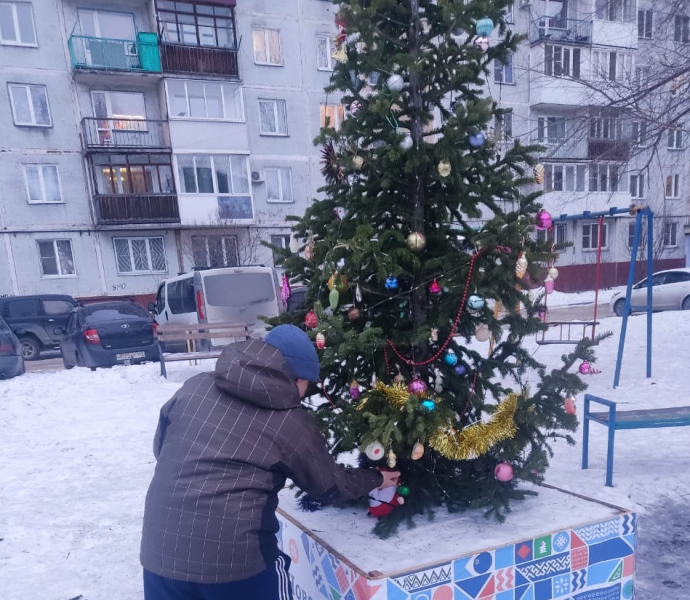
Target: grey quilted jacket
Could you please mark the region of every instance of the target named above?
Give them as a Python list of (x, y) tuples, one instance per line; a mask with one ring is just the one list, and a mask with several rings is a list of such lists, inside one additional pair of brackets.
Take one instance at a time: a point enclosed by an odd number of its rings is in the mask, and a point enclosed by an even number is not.
[(341, 468), (335, 463), (313, 418), (302, 408), (298, 390), (280, 351), (258, 339), (227, 346), (218, 360), (215, 372), (193, 376), (162, 408), (154, 441), (155, 471), (146, 499), (140, 559), (144, 568), (163, 577), (202, 583), (220, 583), (239, 580), (256, 575), (274, 563), (278, 555), (276, 535), (278, 524), (275, 512), (278, 502), (277, 495), (289, 477), (302, 489), (327, 502), (354, 499), (363, 496), (382, 483), (382, 474), (373, 470)]

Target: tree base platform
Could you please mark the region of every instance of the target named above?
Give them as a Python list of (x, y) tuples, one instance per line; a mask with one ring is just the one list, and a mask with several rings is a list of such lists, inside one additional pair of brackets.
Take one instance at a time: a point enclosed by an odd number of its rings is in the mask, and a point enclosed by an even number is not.
[(278, 513), (281, 529), (278, 536), (282, 550), (292, 558), (290, 573), (295, 600), (555, 600), (560, 598), (578, 600), (629, 600), (633, 599), (636, 550), (636, 515), (631, 511), (550, 486), (534, 487), (539, 495), (513, 504), (513, 509), (503, 524), (484, 518), (482, 510), (451, 514), (439, 510), (433, 522), (420, 515), (413, 530), (403, 524), (395, 537), (383, 541), (371, 533), (375, 521), (361, 509), (328, 507), (313, 513), (301, 512), (291, 491), (282, 492)]

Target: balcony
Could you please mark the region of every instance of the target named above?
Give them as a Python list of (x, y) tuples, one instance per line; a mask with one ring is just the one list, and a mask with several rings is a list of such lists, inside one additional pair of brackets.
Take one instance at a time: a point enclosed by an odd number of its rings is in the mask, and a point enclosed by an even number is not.
[(160, 47), (160, 51), (162, 63), (162, 68), (165, 73), (194, 74), (200, 74), (215, 75), (237, 79), (239, 78), (238, 57), (238, 48), (226, 48), (172, 44), (163, 42)]
[(157, 36), (153, 33), (142, 32), (138, 34), (136, 40), (126, 40), (73, 35), (69, 38), (68, 43), (73, 70), (99, 70), (144, 73), (161, 73), (161, 66)]
[(147, 149), (170, 149), (170, 136), (167, 121), (161, 120), (114, 118), (103, 119), (87, 117), (82, 120), (82, 129), (85, 149), (121, 149), (126, 150)]
[(122, 225), (179, 223), (180, 217), (176, 194), (130, 194), (128, 195), (98, 195), (94, 196), (97, 225)]
[(543, 16), (533, 20), (530, 24), (529, 40), (531, 44), (536, 44), (542, 42), (548, 42), (561, 44), (580, 45), (586, 45), (588, 46), (592, 44), (592, 37), (593, 25), (592, 21), (587, 21), (572, 19), (566, 19), (556, 16)]
[(604, 161), (624, 162), (629, 159), (631, 150), (631, 141), (619, 139), (590, 139), (588, 141), (588, 147), (587, 158), (591, 160)]

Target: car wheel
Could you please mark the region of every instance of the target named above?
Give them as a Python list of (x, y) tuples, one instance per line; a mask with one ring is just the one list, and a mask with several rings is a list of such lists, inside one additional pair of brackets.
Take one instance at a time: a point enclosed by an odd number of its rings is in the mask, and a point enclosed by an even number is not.
[(96, 367), (90, 367), (90, 369), (93, 373), (94, 372), (97, 370)]
[(34, 361), (38, 359), (40, 354), (40, 345), (38, 341), (34, 338), (29, 336), (19, 338), (19, 340), (22, 345), (22, 353), (24, 360)]
[(681, 305), (681, 309), (684, 310), (690, 310), (690, 296), (689, 296), (685, 298), (684, 298)]
[(624, 313), (625, 299), (620, 299), (614, 303), (614, 312), (616, 316), (622, 317)]

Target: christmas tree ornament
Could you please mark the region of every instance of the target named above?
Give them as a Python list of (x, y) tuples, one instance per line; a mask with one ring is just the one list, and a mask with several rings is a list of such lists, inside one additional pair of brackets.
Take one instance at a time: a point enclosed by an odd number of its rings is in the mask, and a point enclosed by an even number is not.
[(443, 177), (448, 177), (452, 171), (452, 167), (450, 161), (444, 160), (439, 162), (437, 169), (440, 176)]
[(515, 271), (516, 275), (519, 279), (523, 278), (527, 271), (528, 266), (528, 262), (524, 254), (525, 253), (520, 253), (520, 254), (516, 262)]
[(291, 234), (290, 239), (289, 248), (292, 253), (296, 254), (298, 253), (300, 248), (300, 244), (299, 240), (295, 234)]
[(438, 295), (442, 293), (442, 289), (438, 282), (437, 283), (437, 279), (434, 279), (432, 283), (429, 286), (429, 291), (431, 294)]
[(591, 366), (589, 362), (585, 361), (580, 364), (580, 365), (578, 369), (580, 374), (589, 374), (591, 371)]
[(415, 461), (420, 459), (423, 455), (425, 450), (424, 445), (418, 441), (414, 445), (412, 449), (410, 458)]
[(430, 334), (430, 338), (432, 342), (438, 342), (439, 330), (438, 328), (432, 328)]
[(392, 449), (388, 451), (387, 459), (387, 463), (388, 467), (392, 469), (396, 466), (397, 462), (397, 458), (395, 454), (392, 450)]
[(396, 278), (391, 275), (389, 275), (385, 282), (385, 289), (390, 290), (394, 290), (398, 289), (399, 286), (397, 278)]
[(340, 274), (335, 270), (328, 280), (327, 285), (329, 290), (332, 290), (336, 289), (340, 292), (345, 291), (349, 286), (349, 285), (345, 276)]
[(538, 230), (544, 230), (549, 229), (552, 225), (552, 218), (549, 212), (542, 209), (537, 213), (536, 218), (535, 225)]
[(329, 296), (329, 301), (330, 307), (334, 310), (338, 307), (340, 296), (340, 294), (337, 288), (334, 288), (330, 291)]
[(360, 309), (356, 306), (352, 306), (347, 312), (347, 316), (350, 321), (355, 321), (361, 318), (362, 314)]
[(482, 131), (477, 133), (469, 136), (469, 142), (470, 146), (474, 148), (478, 148), (484, 145), (486, 138)]
[(369, 83), (371, 87), (373, 87), (377, 86), (381, 75), (379, 72), (370, 72), (368, 76)]
[(356, 380), (352, 380), (350, 383), (349, 392), (350, 395), (353, 400), (358, 400), (360, 397), (360, 393), (359, 384)]
[(475, 28), (478, 36), (485, 37), (490, 36), (494, 28), (494, 23), (489, 17), (485, 17), (477, 21)]
[(469, 309), (477, 311), (482, 309), (485, 304), (485, 300), (480, 296), (476, 294), (472, 294), (467, 301), (467, 305)]
[(362, 102), (358, 100), (354, 100), (349, 106), (349, 111), (352, 116), (356, 116), (362, 109), (363, 108), (363, 104)]
[(489, 41), (488, 37), (477, 37), (474, 41), (474, 45), (480, 50), (484, 53), (488, 50), (490, 44)]
[(576, 415), (577, 411), (576, 410), (576, 399), (570, 395), (569, 397), (565, 398), (564, 403), (564, 410), (567, 414), (572, 415)]
[(428, 388), (427, 384), (416, 376), (414, 376), (411, 382), (408, 384), (407, 389), (410, 394), (414, 394), (419, 396), (425, 394)]
[(324, 145), (321, 152), (321, 171), (324, 177), (329, 184), (334, 184), (342, 181), (345, 177), (345, 173), (340, 161), (333, 142), (329, 140)]
[(357, 284), (355, 290), (355, 300), (359, 303), (363, 302), (362, 301), (362, 295), (361, 290), (359, 284)]
[(292, 294), (288, 278), (285, 273), (282, 276), (281, 294), (281, 298), (286, 307), (288, 303), (292, 295)]
[(355, 155), (352, 159), (353, 168), (358, 171), (359, 171), (363, 168), (365, 160), (361, 156), (357, 155)]
[(377, 440), (367, 445), (365, 449), (365, 454), (369, 460), (373, 461), (377, 461), (384, 458), (385, 452), (384, 446)]
[(409, 151), (414, 145), (414, 143), (412, 137), (408, 134), (404, 134), (404, 136), (400, 142), (399, 143), (399, 147), (404, 151)]
[(509, 463), (503, 462), (495, 466), (494, 473), (495, 477), (498, 481), (506, 483), (512, 480), (514, 476), (514, 472), (512, 467)]
[(404, 376), (400, 373), (398, 373), (393, 379), (394, 384), (399, 385), (403, 385), (405, 381), (405, 380)]
[(387, 79), (386, 84), (388, 88), (391, 92), (398, 93), (402, 91), (404, 86), (404, 81), (402, 77), (398, 74), (391, 74)]
[(398, 493), (402, 496), (408, 496), (410, 493), (410, 489), (409, 487), (404, 485), (400, 485), (397, 489)]
[(379, 518), (388, 515), (398, 506), (404, 504), (405, 500), (397, 491), (397, 487), (390, 487), (381, 489), (377, 488), (368, 493), (369, 503), (369, 507), (368, 511), (371, 515)]
[(486, 324), (481, 324), (476, 328), (475, 333), (475, 338), (480, 342), (487, 342), (490, 338), (490, 330)]
[(315, 311), (309, 311), (305, 316), (304, 322), (307, 329), (313, 329), (317, 327), (318, 323), (318, 317)]
[(540, 163), (535, 166), (533, 170), (535, 182), (540, 185), (543, 183), (545, 171), (545, 168), (543, 164)]
[(320, 332), (316, 334), (315, 340), (317, 349), (324, 349), (326, 345), (326, 339), (324, 334)]
[(467, 371), (466, 367), (465, 366), (460, 364), (460, 365), (455, 366), (455, 373), (460, 376), (462, 376), (466, 375)]
[(332, 55), (332, 57), (336, 62), (345, 63), (349, 60), (344, 45), (340, 45), (335, 51)]
[(554, 281), (550, 276), (547, 276), (544, 282), (544, 286), (546, 294), (552, 294), (555, 288)]
[(308, 245), (305, 247), (304, 252), (304, 256), (306, 260), (312, 260), (314, 254), (314, 249), (313, 245)]
[(423, 233), (417, 232), (413, 232), (408, 235), (406, 242), (409, 249), (415, 252), (418, 252), (424, 249), (426, 245), (426, 239)]
[(444, 357), (444, 361), (447, 365), (451, 366), (455, 366), (457, 364), (458, 360), (456, 353), (452, 349), (448, 349), (448, 350)]
[(431, 412), (432, 411), (436, 408), (436, 404), (434, 400), (428, 399), (426, 399), (421, 402), (421, 408), (427, 412)]
[(548, 270), (548, 276), (552, 279), (554, 280), (558, 278), (559, 274), (558, 268), (552, 267)]

